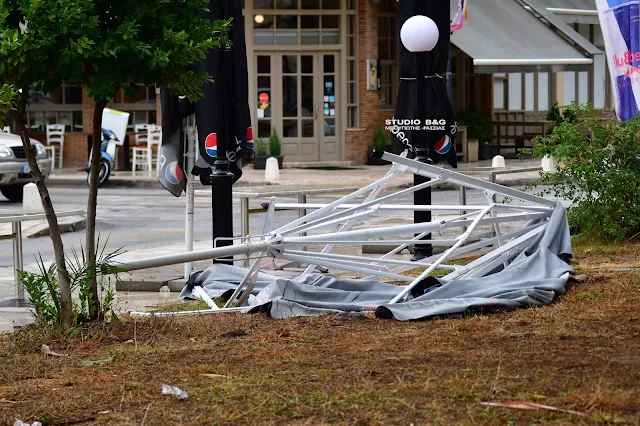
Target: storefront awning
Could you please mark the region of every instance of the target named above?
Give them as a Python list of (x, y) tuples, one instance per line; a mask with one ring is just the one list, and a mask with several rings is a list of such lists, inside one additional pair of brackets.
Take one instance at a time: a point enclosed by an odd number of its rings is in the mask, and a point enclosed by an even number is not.
[(594, 0), (540, 0), (540, 3), (550, 12), (556, 15), (567, 23), (573, 23), (599, 25), (599, 21), (597, 11)]
[[(474, 59), (474, 70), (477, 73), (588, 71), (593, 65), (593, 56), (603, 53), (577, 33), (559, 18), (549, 12), (536, 0), (475, 0), (468, 3), (469, 17), (462, 29), (454, 33), (451, 38), (452, 43)], [(452, 2), (451, 13), (455, 13), (456, 2)]]

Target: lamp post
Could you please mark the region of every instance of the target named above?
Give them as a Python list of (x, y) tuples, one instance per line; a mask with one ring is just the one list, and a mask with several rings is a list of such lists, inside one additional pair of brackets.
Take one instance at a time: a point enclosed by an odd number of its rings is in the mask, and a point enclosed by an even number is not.
[[(426, 94), (426, 79), (433, 77), (426, 74), (425, 57), (427, 53), (434, 49), (439, 39), (439, 31), (434, 21), (428, 17), (421, 15), (417, 15), (408, 19), (403, 25), (400, 32), (401, 41), (405, 48), (413, 54), (415, 62), (417, 97), (417, 116), (421, 121), (421, 126), (426, 126), (426, 103), (424, 98)], [(416, 132), (415, 149), (416, 160), (426, 163), (431, 163), (427, 141), (427, 130), (422, 129)], [(414, 205), (430, 205), (432, 201), (431, 188), (427, 188), (414, 192)], [(415, 244), (415, 256), (411, 259), (416, 261), (432, 255), (433, 247), (429, 244)], [(414, 223), (432, 222), (431, 211), (414, 211)], [(414, 174), (414, 186), (429, 182), (430, 178)], [(427, 234), (422, 240), (431, 240), (431, 234)]]

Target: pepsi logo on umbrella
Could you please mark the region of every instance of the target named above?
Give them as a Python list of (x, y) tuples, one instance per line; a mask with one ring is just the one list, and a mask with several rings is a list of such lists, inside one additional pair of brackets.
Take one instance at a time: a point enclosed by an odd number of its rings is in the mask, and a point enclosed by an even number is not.
[(249, 127), (247, 130), (247, 149), (249, 150), (253, 150), (254, 148), (253, 132), (252, 127)]
[(434, 147), (436, 152), (440, 154), (447, 154), (450, 150), (452, 146), (452, 142), (450, 136), (446, 135), (438, 141), (435, 145)]
[(168, 182), (175, 185), (179, 184), (182, 180), (184, 175), (182, 169), (177, 161), (173, 161), (165, 169), (165, 176)]
[(207, 136), (207, 137), (205, 141), (205, 149), (207, 154), (211, 157), (216, 157), (217, 155), (217, 135), (216, 133), (212, 133)]

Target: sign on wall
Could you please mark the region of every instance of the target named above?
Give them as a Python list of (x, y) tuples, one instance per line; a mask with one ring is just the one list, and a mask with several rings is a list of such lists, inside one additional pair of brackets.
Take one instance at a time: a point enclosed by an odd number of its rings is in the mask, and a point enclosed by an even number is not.
[(379, 87), (378, 69), (377, 60), (369, 59), (366, 61), (367, 67), (367, 90), (377, 90)]

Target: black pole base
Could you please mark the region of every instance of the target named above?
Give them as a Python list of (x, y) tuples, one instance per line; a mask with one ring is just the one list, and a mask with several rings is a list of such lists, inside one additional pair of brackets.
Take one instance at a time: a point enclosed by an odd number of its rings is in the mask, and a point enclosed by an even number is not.
[[(230, 165), (228, 160), (218, 158), (215, 162), (211, 176), (212, 190), (212, 205), (213, 237), (214, 247), (223, 247), (233, 245), (233, 241), (229, 239), (216, 241), (217, 238), (233, 238), (233, 215), (232, 188), (234, 176), (229, 170)], [(233, 257), (213, 259), (213, 263), (220, 263), (233, 265)]]
[[(414, 192), (414, 205), (430, 205), (432, 201), (431, 189), (430, 187)], [(417, 244), (415, 247), (415, 253), (411, 260), (416, 261), (421, 260), (432, 255), (433, 251), (433, 248), (431, 244)], [(414, 211), (414, 223), (429, 223), (432, 219), (432, 215), (431, 211)], [(416, 149), (416, 160), (425, 163), (432, 163), (428, 156), (428, 149), (424, 146), (418, 146)], [(414, 176), (414, 187), (430, 181), (432, 179), (416, 174)], [(420, 240), (432, 240), (432, 234), (428, 234)]]
[(416, 247), (414, 252), (414, 256), (410, 259), (413, 262), (419, 261), (431, 256), (432, 256), (433, 252), (433, 250), (431, 246), (426, 246), (429, 247), (425, 249)]

